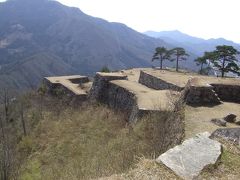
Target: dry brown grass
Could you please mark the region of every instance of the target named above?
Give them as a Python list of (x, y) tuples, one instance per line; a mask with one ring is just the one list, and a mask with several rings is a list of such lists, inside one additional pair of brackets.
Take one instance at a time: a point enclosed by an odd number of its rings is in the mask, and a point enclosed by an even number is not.
[(128, 173), (124, 174), (117, 175), (113, 175), (109, 177), (104, 177), (99, 179), (102, 180), (124, 180), (128, 179), (133, 180), (154, 180), (152, 179), (159, 180), (179, 180), (180, 178), (173, 173), (173, 172), (163, 165), (162, 164), (158, 164), (153, 160), (147, 159), (143, 157), (141, 158), (139, 158), (139, 160), (135, 166), (133, 170), (132, 168)]
[[(204, 169), (200, 175), (195, 180), (219, 180), (217, 179), (226, 180), (240, 180), (240, 146), (237, 146), (223, 140), (217, 139), (218, 141), (222, 143), (223, 147), (223, 152), (220, 162), (215, 166), (210, 166)], [(160, 180), (168, 180), (181, 179), (172, 171), (166, 167), (162, 164), (158, 164), (153, 160), (148, 159), (144, 158), (140, 158), (136, 166), (127, 173), (124, 174), (114, 175), (107, 177), (101, 178), (101, 180), (123, 180), (127, 179), (134, 180), (153, 180), (151, 179)]]
[(20, 171), (20, 179), (47, 179), (83, 179), (96, 178), (126, 172), (137, 162), (139, 156), (144, 156), (148, 158), (159, 156), (161, 143), (158, 142), (159, 137), (157, 136), (158, 126), (158, 119), (165, 118), (170, 114), (165, 114), (161, 116), (155, 116), (157, 118), (152, 121), (150, 116), (148, 120), (143, 120), (134, 127), (129, 126), (122, 114), (114, 111), (102, 105), (95, 105), (89, 104), (79, 107), (69, 107), (58, 101), (49, 101), (44, 104), (43, 117), (32, 130), (32, 133), (21, 141), (18, 146), (20, 155), (27, 158), (23, 162)]
[(220, 139), (216, 139), (223, 145), (223, 152), (220, 163), (219, 162), (218, 166), (213, 167), (215, 166), (206, 169), (199, 175), (198, 179), (208, 179), (219, 180), (217, 179), (226, 180), (239, 180), (240, 178), (240, 146), (233, 145), (233, 144)]
[[(171, 171), (162, 165), (156, 164), (154, 160), (161, 152), (159, 152), (161, 144), (157, 143), (159, 139), (156, 133), (159, 129), (158, 121), (167, 116), (158, 116), (159, 119), (152, 118), (155, 116), (150, 116), (138, 123), (136, 127), (132, 128), (125, 122), (122, 113), (115, 112), (102, 105), (87, 105), (80, 107), (67, 106), (64, 101), (54, 100), (47, 98), (43, 103), (43, 118), (39, 117), (39, 105), (32, 106), (26, 115), (32, 128), (29, 136), (23, 139), (18, 145), (19, 155), (23, 158), (19, 175), (19, 179), (29, 180), (50, 179), (98, 179), (101, 177), (109, 177), (105, 179), (179, 179)], [(238, 106), (225, 104), (217, 107), (216, 111), (208, 107), (190, 108), (186, 110), (192, 114), (186, 114), (186, 130), (189, 137), (193, 134), (207, 130), (209, 126), (207, 119), (218, 114), (221, 118), (228, 111), (239, 113)], [(234, 146), (225, 145), (222, 158), (222, 162), (217, 168), (207, 169), (198, 179), (239, 179), (240, 165), (239, 150)], [(206, 124), (198, 121), (205, 117)], [(212, 128), (218, 128), (214, 124)], [(204, 125), (199, 127), (200, 123)]]

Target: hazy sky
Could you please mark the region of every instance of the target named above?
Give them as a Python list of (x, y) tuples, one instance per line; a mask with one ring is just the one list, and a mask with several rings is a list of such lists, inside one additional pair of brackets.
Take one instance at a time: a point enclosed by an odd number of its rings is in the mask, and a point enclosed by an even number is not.
[(123, 23), (136, 30), (142, 32), (149, 30), (159, 31), (170, 30), (179, 30), (190, 35), (205, 38), (215, 38), (222, 37), (240, 43), (240, 0), (57, 0), (65, 5), (79, 7), (84, 12), (90, 15), (108, 20), (108, 21), (119, 22)]
[(168, 30), (173, 30), (177, 29), (185, 33), (196, 36), (206, 38), (214, 38), (223, 37), (240, 43), (240, 0), (57, 0), (62, 3), (71, 6), (79, 7), (84, 12), (90, 15), (103, 18), (109, 21), (120, 22), (129, 26), (138, 31), (143, 32), (149, 30), (159, 31)]

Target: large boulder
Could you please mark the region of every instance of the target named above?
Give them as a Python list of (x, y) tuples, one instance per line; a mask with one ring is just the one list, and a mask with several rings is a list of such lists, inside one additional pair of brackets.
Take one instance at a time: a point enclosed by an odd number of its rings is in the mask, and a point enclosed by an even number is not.
[(212, 133), (211, 138), (222, 138), (226, 140), (234, 143), (238, 145), (240, 144), (240, 128), (226, 128), (222, 129), (218, 129)]
[(206, 133), (199, 134), (195, 137), (184, 141), (182, 144), (175, 147), (169, 150), (163, 154), (158, 157), (156, 161), (159, 163), (162, 163), (172, 170), (179, 176), (184, 179), (192, 179), (198, 176), (203, 169), (208, 166), (216, 164), (217, 162), (220, 158), (222, 151), (222, 145), (217, 141), (213, 140), (209, 138), (210, 134), (208, 132), (204, 132)]

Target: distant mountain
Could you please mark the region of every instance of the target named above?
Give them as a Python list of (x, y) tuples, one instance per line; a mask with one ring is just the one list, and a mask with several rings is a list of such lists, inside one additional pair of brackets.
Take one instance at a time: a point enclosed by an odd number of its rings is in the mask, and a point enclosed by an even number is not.
[(201, 43), (205, 41), (204, 39), (194, 37), (183, 33), (177, 30), (173, 30), (175, 31), (163, 31), (159, 32), (149, 31), (145, 32), (146, 35), (157, 38), (169, 38), (180, 43), (194, 43), (196, 44)]
[[(45, 76), (75, 74), (84, 74), (88, 75), (100, 70), (105, 65), (113, 70), (137, 67), (147, 67), (151, 66), (151, 58), (156, 47), (161, 46), (174, 47), (162, 40), (150, 37), (135, 31), (123, 24), (117, 23), (110, 23), (104, 20), (86, 15), (78, 9), (65, 6), (56, 1), (48, 0), (9, 0), (0, 4), (0, 88), (8, 87), (20, 90), (36, 87), (44, 75)], [(190, 63), (184, 63), (183, 66), (191, 69), (194, 65)]]
[(179, 46), (183, 47), (197, 55), (202, 55), (204, 51), (210, 51), (214, 50), (217, 45), (230, 45), (240, 50), (240, 45), (231, 41), (227, 40), (223, 38), (214, 39), (210, 39), (206, 40), (201, 38), (194, 37), (183, 33), (179, 31), (175, 30), (176, 31), (164, 31), (160, 32), (148, 31), (143, 34), (145, 34), (151, 37), (158, 38), (159, 38), (165, 41), (166, 42)]

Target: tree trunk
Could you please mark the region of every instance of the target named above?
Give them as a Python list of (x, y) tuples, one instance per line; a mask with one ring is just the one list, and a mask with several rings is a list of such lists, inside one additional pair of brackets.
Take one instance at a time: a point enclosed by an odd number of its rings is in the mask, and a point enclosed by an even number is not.
[(223, 78), (224, 77), (225, 65), (225, 58), (223, 58), (222, 66), (221, 73), (221, 77)]
[(163, 61), (164, 60), (160, 59), (160, 69), (162, 69), (162, 65)]
[(178, 73), (178, 62), (179, 64), (178, 60), (179, 62), (179, 57), (177, 55), (176, 64), (176, 70)]
[(203, 67), (203, 63), (201, 63), (200, 74), (202, 74)]

